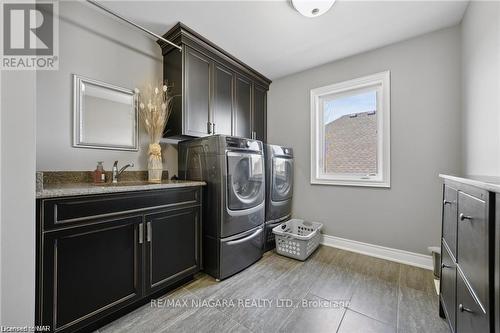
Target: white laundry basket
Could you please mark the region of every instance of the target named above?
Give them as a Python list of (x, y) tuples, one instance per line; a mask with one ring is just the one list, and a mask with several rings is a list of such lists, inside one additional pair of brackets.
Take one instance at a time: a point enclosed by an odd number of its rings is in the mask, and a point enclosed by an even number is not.
[(292, 219), (271, 229), (275, 235), (276, 243), (276, 249), (277, 253), (286, 256), (303, 261), (311, 255), (319, 245), (321, 238), (321, 231), (323, 224), (316, 222), (310, 222), (299, 219)]

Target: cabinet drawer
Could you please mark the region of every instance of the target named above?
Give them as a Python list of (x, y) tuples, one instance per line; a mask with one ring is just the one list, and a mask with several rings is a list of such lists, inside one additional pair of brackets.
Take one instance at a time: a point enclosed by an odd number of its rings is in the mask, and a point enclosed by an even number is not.
[(444, 184), (443, 197), (443, 220), (442, 231), (443, 237), (451, 251), (452, 254), (456, 259), (457, 255), (456, 251), (457, 233), (457, 209), (458, 191), (454, 188)]
[(488, 293), (489, 283), (489, 233), (487, 219), (486, 202), (463, 192), (459, 192), (458, 205), (459, 218), (458, 219), (458, 245), (457, 258), (458, 264), (471, 286), (483, 306), (487, 307), (489, 299)]
[(43, 201), (43, 210), (44, 228), (49, 229), (85, 221), (93, 219), (138, 212), (146, 210), (179, 206), (199, 204), (200, 200), (200, 190), (196, 187), (161, 190), (155, 191), (133, 192), (105, 195), (97, 195), (67, 198), (49, 199)]
[(251, 230), (250, 235), (247, 231), (242, 238), (227, 240), (227, 238), (220, 241), (220, 256), (221, 260), (220, 265), (220, 279), (223, 279), (236, 273), (249, 266), (260, 258), (262, 257), (263, 237), (262, 238), (263, 227)]
[(449, 252), (449, 250), (443, 242), (442, 248), (442, 252), (440, 292), (441, 303), (443, 306), (447, 320), (453, 332), (455, 332), (456, 320), (456, 276), (457, 272), (456, 265)]
[(489, 323), (487, 314), (482, 309), (480, 305), (473, 295), (463, 276), (462, 275), (459, 269), (459, 274), (457, 274), (457, 305), (456, 309), (457, 313), (457, 320), (456, 324), (457, 332), (489, 332)]

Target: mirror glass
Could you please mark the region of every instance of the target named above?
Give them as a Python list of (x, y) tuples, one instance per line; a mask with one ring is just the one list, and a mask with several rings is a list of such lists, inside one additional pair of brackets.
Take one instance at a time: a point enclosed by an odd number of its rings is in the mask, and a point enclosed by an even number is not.
[(74, 132), (74, 146), (78, 147), (138, 151), (138, 124), (136, 102), (135, 94), (133, 90), (90, 79), (75, 75), (74, 80), (75, 87), (74, 92), (75, 109), (74, 114), (75, 125)]

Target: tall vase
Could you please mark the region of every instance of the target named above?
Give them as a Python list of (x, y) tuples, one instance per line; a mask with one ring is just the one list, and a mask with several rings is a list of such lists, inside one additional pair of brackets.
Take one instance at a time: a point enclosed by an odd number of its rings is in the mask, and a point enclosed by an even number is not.
[(161, 146), (157, 143), (153, 143), (149, 145), (148, 174), (148, 181), (152, 183), (161, 183), (162, 179), (163, 167), (161, 155)]

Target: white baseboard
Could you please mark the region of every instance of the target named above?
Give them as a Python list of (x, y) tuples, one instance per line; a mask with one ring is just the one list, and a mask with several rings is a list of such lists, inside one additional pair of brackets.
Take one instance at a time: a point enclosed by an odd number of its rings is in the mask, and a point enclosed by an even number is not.
[(391, 248), (342, 238), (323, 234), (321, 244), (332, 247), (383, 259), (426, 269), (433, 270), (432, 256)]

